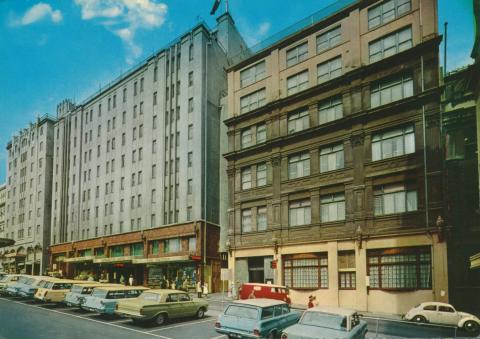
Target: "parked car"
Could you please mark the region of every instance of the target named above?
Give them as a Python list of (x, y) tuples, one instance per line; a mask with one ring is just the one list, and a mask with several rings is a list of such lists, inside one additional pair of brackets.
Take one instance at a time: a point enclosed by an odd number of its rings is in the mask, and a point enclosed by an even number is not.
[(102, 314), (111, 315), (115, 313), (116, 306), (119, 299), (123, 299), (136, 298), (149, 288), (141, 286), (119, 286), (117, 287), (98, 287), (94, 288), (91, 294), (83, 297), (84, 299), (80, 306), (82, 309)]
[(217, 333), (226, 335), (230, 338), (274, 338), (279, 335), (286, 328), (298, 322), (302, 312), (291, 311), (289, 305), (285, 302), (277, 300), (261, 298), (261, 299), (238, 300), (230, 303), (219, 317), (215, 325)]
[(291, 304), (291, 300), (289, 296), (289, 290), (286, 286), (268, 284), (254, 283), (245, 283), (240, 286), (239, 291), (239, 299), (245, 300), (253, 297), (258, 298), (263, 298), (279, 300), (285, 301), (286, 303)]
[(192, 298), (184, 291), (168, 289), (157, 289), (144, 292), (137, 298), (126, 300), (118, 300), (117, 307), (115, 313), (125, 317), (131, 318), (134, 322), (147, 321), (155, 321), (156, 324), (161, 325), (165, 323), (168, 319), (196, 316), (198, 318), (203, 318), (208, 308), (208, 303), (203, 299)]
[(0, 295), (5, 295), (6, 293), (7, 288), (11, 285), (16, 283), (19, 279), (21, 277), (26, 276), (22, 274), (9, 274), (0, 279)]
[(69, 292), (66, 293), (65, 298), (63, 302), (68, 306), (74, 306), (79, 307), (83, 303), (85, 299), (84, 297), (91, 294), (96, 287), (118, 287), (125, 286), (118, 284), (103, 284), (99, 282), (92, 281), (92, 282), (81, 283), (72, 285), (72, 287)]
[(298, 323), (285, 329), (281, 335), (281, 339), (312, 339), (327, 338), (364, 339), (367, 332), (367, 323), (360, 319), (355, 310), (343, 308), (333, 307), (318, 306), (309, 309), (304, 312)]
[(439, 324), (456, 326), (462, 328), (471, 333), (479, 332), (480, 326), (480, 319), (473, 315), (468, 313), (456, 311), (452, 305), (439, 302), (424, 302), (414, 307), (408, 311), (404, 317), (407, 320), (422, 323), (426, 323), (426, 322)]
[(17, 296), (18, 291), (21, 287), (25, 285), (25, 283), (29, 281), (31, 277), (32, 276), (26, 275), (24, 276), (20, 276), (17, 281), (11, 283), (5, 290), (6, 295), (13, 296)]
[(24, 284), (22, 285), (18, 291), (18, 295), (24, 298), (34, 298), (35, 293), (37, 292), (38, 288), (43, 287), (46, 283), (57, 279), (47, 276), (33, 276)]
[(65, 297), (65, 295), (70, 289), (73, 284), (78, 282), (78, 281), (62, 279), (57, 279), (48, 281), (42, 286), (44, 287), (39, 287), (37, 291), (34, 296), (35, 300), (46, 302), (59, 303), (63, 301)]

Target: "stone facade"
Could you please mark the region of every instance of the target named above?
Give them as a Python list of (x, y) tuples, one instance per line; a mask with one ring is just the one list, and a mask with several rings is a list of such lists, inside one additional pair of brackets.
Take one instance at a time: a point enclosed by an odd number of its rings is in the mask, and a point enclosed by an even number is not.
[(234, 272), (234, 283), (268, 281), (289, 286), (293, 302), (306, 304), (308, 295), (313, 294), (324, 304), (347, 306), (361, 310), (382, 311), (388, 303), (390, 312), (402, 313), (419, 302), (429, 300), (448, 300), (447, 263), (443, 224), (435, 222), (444, 216), (442, 189), (442, 152), (440, 142), (440, 99), (438, 71), (437, 3), (433, 0), (413, 0), (395, 4), (394, 18), (388, 16), (380, 1), (358, 1), (285, 38), (230, 68), (228, 74), (228, 140), (229, 220), (228, 242), (229, 266)]
[(15, 240), (15, 245), (3, 249), (3, 263), (4, 269), (10, 272), (19, 272), (31, 274), (38, 274), (43, 273), (47, 270), (48, 254), (48, 247), (50, 243), (51, 200), (52, 190), (53, 133), (55, 121), (52, 117), (44, 116), (20, 131), (7, 145), (8, 157), (8, 164), (6, 194), (6, 204), (4, 236), (11, 239)]

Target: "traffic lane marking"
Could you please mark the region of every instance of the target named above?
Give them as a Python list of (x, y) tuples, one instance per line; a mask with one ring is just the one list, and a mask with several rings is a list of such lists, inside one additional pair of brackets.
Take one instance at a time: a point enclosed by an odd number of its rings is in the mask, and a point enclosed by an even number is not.
[(157, 331), (162, 331), (176, 328), (188, 326), (203, 323), (216, 321), (216, 319), (206, 319), (208, 320), (196, 321), (192, 321), (183, 323), (176, 325), (165, 327), (156, 328), (156, 329), (148, 331), (148, 333), (151, 333)]
[(23, 305), (27, 307), (42, 309), (43, 310), (60, 314), (76, 318), (84, 319), (85, 320), (103, 324), (106, 325), (123, 329), (135, 332), (164, 339), (174, 339), (169, 337), (163, 336), (145, 331), (142, 331), (127, 327), (118, 325), (113, 323), (110, 323), (86, 317), (75, 315), (68, 313), (56, 310), (35, 305), (31, 305), (23, 303), (19, 301), (12, 300), (4, 298), (0, 298), (0, 300), (8, 301)]
[(227, 338), (227, 336), (225, 335), (219, 335), (221, 336), (217, 336), (210, 339), (213, 339)]

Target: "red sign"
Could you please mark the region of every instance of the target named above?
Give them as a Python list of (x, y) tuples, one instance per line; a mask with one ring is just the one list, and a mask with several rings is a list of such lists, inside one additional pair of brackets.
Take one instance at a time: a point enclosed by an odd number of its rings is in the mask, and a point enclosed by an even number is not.
[(193, 255), (190, 256), (191, 260), (200, 261), (201, 261), (201, 256)]

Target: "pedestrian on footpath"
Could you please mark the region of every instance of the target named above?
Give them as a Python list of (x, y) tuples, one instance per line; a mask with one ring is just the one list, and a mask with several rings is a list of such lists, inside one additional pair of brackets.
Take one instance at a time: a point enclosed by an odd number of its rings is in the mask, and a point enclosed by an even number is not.
[(203, 293), (205, 296), (206, 299), (208, 296), (209, 291), (208, 288), (208, 284), (205, 282), (203, 286)]
[(196, 289), (198, 298), (202, 298), (202, 288), (201, 283), (199, 280), (196, 285)]
[(317, 305), (318, 305), (318, 302), (316, 302), (316, 297), (312, 295), (310, 295), (309, 298), (308, 304), (308, 308), (312, 308)]
[(129, 279), (128, 280), (130, 286), (134, 286), (133, 285), (134, 280), (133, 275), (130, 275)]

